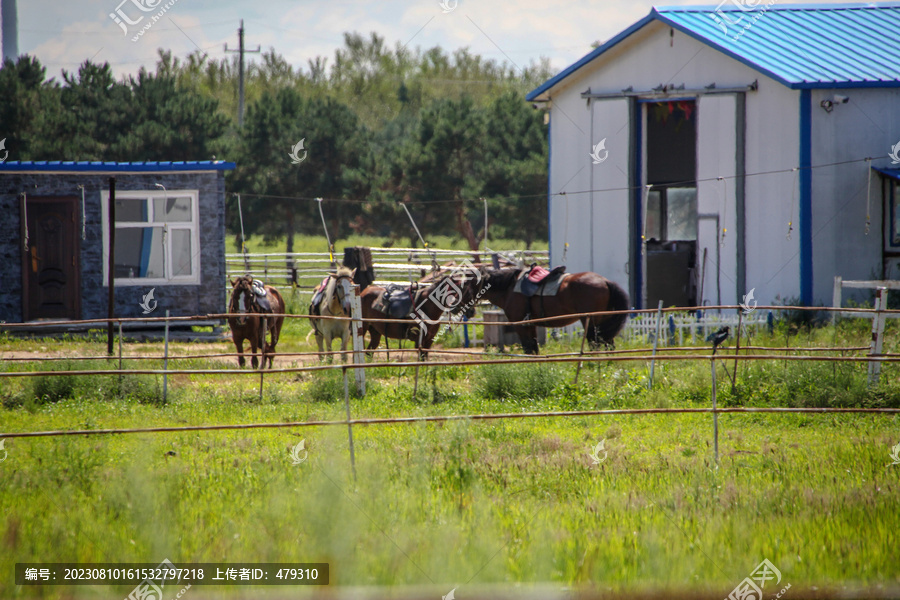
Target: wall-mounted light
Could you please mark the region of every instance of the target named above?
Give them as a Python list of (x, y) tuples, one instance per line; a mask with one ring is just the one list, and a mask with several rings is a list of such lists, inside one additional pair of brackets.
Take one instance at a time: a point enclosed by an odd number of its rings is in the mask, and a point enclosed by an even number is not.
[(849, 97), (838, 94), (836, 94), (831, 97), (821, 101), (820, 106), (828, 113), (832, 112), (835, 105), (840, 104), (845, 104), (849, 101)]

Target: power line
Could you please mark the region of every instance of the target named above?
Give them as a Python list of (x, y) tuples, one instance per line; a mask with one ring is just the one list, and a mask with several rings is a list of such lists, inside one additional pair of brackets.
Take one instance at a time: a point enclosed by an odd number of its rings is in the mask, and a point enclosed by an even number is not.
[[(796, 167), (733, 175), (719, 176), (675, 182), (669, 185), (675, 186), (731, 179), (789, 173), (799, 170), (810, 169), (819, 169), (872, 160), (869, 156), (864, 158), (854, 159), (804, 167)], [(556, 192), (549, 195), (554, 197), (621, 191), (631, 191), (645, 188), (641, 185), (620, 187)], [(457, 200), (409, 200), (402, 203), (411, 205), (444, 204), (460, 202), (473, 202), (480, 201), (480, 198), (466, 198)], [(315, 201), (317, 197), (305, 197), (242, 193), (243, 196), (266, 199)], [(499, 201), (544, 198), (549, 194), (541, 193), (539, 194), (521, 195), (489, 198), (492, 200)], [(380, 203), (379, 201), (366, 199), (361, 200), (346, 198), (323, 198), (329, 202), (359, 204)]]

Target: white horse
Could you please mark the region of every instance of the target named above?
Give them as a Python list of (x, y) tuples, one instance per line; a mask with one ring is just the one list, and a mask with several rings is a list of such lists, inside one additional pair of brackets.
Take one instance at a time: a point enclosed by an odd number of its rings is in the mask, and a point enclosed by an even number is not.
[[(310, 315), (319, 315), (327, 317), (347, 317), (351, 316), (350, 301), (355, 270), (344, 267), (340, 267), (336, 273), (331, 273), (327, 279), (327, 283), (323, 281), (324, 291), (321, 285), (317, 291), (323, 291), (320, 303), (310, 305)], [(350, 322), (344, 320), (311, 318), (312, 332), (315, 334), (319, 352), (332, 352), (332, 343), (335, 338), (341, 338), (341, 351), (345, 353), (350, 335)], [(342, 361), (346, 362), (346, 354), (341, 354)]]

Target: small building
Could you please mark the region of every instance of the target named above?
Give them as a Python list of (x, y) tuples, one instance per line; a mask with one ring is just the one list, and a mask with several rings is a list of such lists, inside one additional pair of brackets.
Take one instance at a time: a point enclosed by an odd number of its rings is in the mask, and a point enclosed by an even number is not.
[(108, 244), (111, 180), (115, 178), (114, 241), (115, 313), (117, 317), (160, 317), (169, 309), (174, 317), (222, 312), (225, 305), (225, 171), (234, 169), (234, 163), (215, 161), (191, 162), (8, 162), (0, 163), (0, 210), (4, 225), (0, 230), (0, 268), (3, 284), (0, 288), (0, 322), (18, 322), (106, 318), (108, 307)]
[(627, 286), (634, 306), (736, 304), (752, 289), (759, 304), (797, 299), (807, 305), (830, 304), (834, 279), (900, 279), (900, 215), (896, 179), (888, 170), (900, 160), (900, 3), (784, 5), (735, 1), (714, 6), (658, 8), (528, 94), (526, 98), (547, 108), (550, 116), (549, 219), (551, 265), (567, 264), (569, 271), (591, 270)]

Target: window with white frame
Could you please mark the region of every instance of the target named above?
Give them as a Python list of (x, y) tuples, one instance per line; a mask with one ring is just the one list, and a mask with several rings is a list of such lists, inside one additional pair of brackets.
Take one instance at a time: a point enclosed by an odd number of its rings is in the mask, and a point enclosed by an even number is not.
[[(115, 201), (115, 285), (161, 285), (196, 284), (200, 282), (198, 190), (161, 190), (145, 191), (117, 190)], [(104, 283), (108, 282), (109, 191), (102, 191), (103, 217)]]

